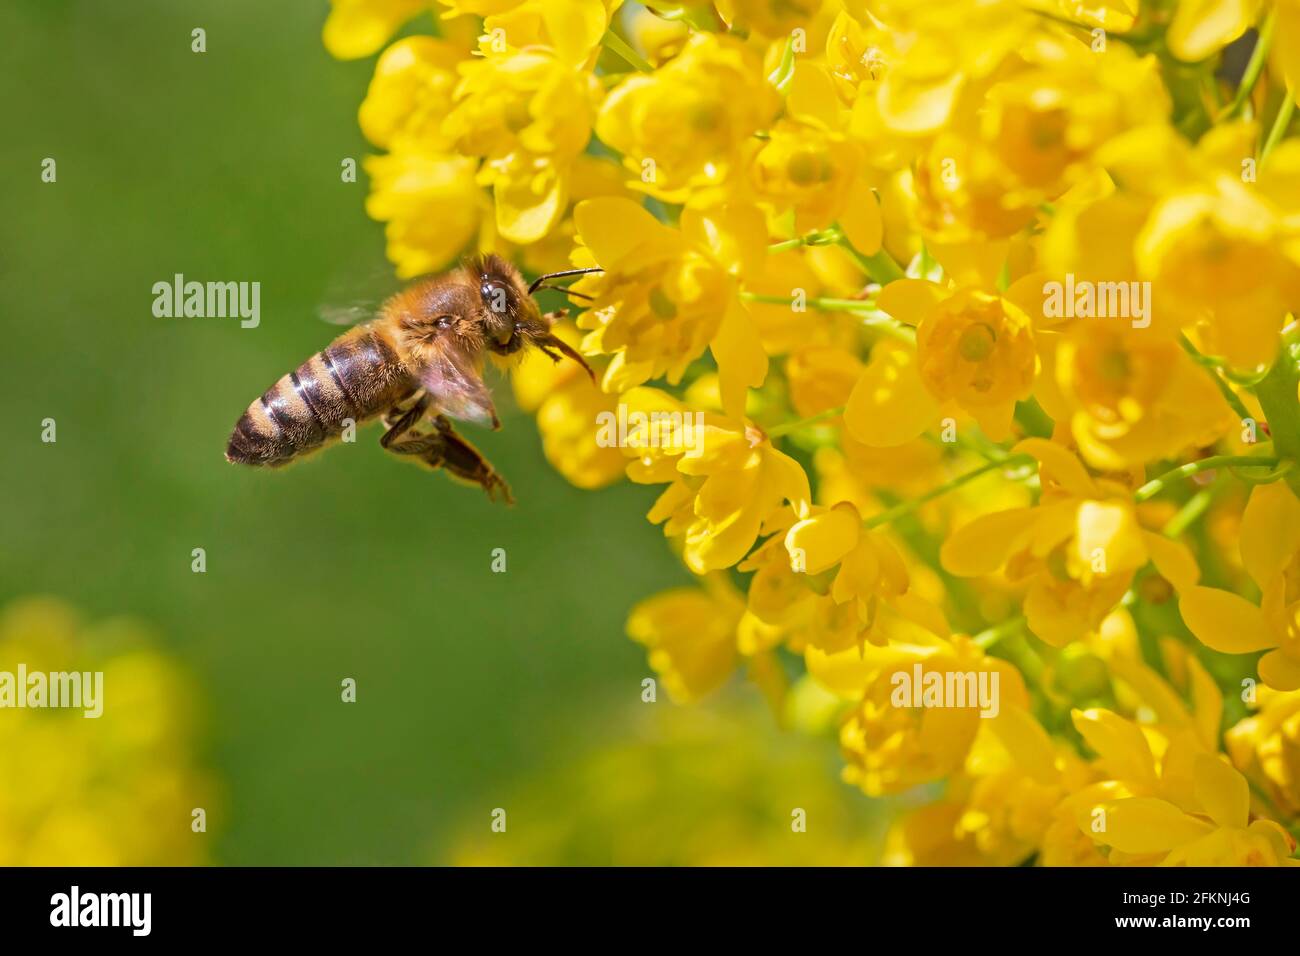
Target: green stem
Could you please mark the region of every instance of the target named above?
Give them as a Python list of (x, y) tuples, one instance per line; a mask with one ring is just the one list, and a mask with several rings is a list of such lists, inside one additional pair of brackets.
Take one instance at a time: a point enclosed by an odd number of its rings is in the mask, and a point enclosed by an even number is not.
[(1163, 535), (1170, 538), (1176, 538), (1183, 533), (1203, 515), (1213, 501), (1214, 493), (1211, 488), (1202, 488), (1186, 502), (1162, 530)]
[(1289, 125), (1295, 110), (1295, 97), (1289, 84), (1285, 91), (1285, 98), (1279, 109), (1272, 126), (1260, 152), (1260, 162), (1263, 163), (1273, 149), (1283, 137)]
[[(872, 301), (855, 299), (809, 298), (803, 303), (806, 307), (829, 312), (848, 312), (856, 315), (864, 326), (878, 330), (908, 344), (915, 343), (915, 330), (911, 327), (896, 321), (877, 309)], [(792, 298), (782, 296), (743, 291), (739, 294), (743, 301), (791, 307), (795, 304)]]
[[(1283, 332), (1280, 350), (1268, 373), (1256, 388), (1255, 393), (1261, 405), (1275, 451), (1284, 460), (1300, 464), (1300, 401), (1296, 398), (1300, 388), (1300, 325), (1292, 321)], [(1286, 481), (1296, 495), (1300, 498), (1300, 469), (1292, 468), (1286, 476)]]
[(983, 649), (987, 650), (995, 645), (1004, 638), (1014, 634), (1026, 627), (1026, 619), (1022, 616), (1018, 616), (991, 627), (972, 637), (973, 642)]
[(1034, 464), (1036, 460), (1027, 454), (1011, 456), (1001, 461), (990, 462), (963, 474), (914, 498), (910, 499), (864, 520), (864, 526), (870, 529), (882, 526), (917, 510), (924, 504), (941, 497), (983, 475), (995, 470), (1009, 469)]
[(605, 48), (613, 52), (630, 65), (639, 71), (646, 72), (653, 72), (654, 67), (638, 53), (620, 36), (611, 29), (604, 34), (603, 41)]
[(1201, 353), (1184, 333), (1180, 338), (1180, 343), (1182, 347), (1196, 362), (1209, 370), (1212, 377), (1227, 403), (1242, 420), (1248, 419), (1253, 417), (1233, 388), (1220, 374), (1219, 369), (1221, 365), (1216, 360)]
[(800, 429), (844, 414), (845, 406), (828, 409), (803, 419), (766, 429), (766, 433), (769, 438), (774, 438), (783, 436)]
[(1158, 494), (1173, 482), (1207, 471), (1225, 467), (1243, 466), (1248, 467), (1272, 467), (1278, 465), (1278, 458), (1272, 457), (1237, 455), (1221, 455), (1206, 458), (1177, 467), (1144, 484), (1135, 492), (1134, 497), (1137, 502), (1145, 502)]
[(882, 246), (877, 252), (869, 256), (862, 253), (853, 246), (837, 223), (835, 228), (839, 234), (839, 243), (871, 279), (883, 286), (890, 282), (905, 278), (905, 272)]
[(768, 253), (773, 253), (806, 246), (817, 246), (833, 244), (839, 241), (839, 233), (834, 230), (818, 230), (799, 237), (770, 244), (768, 248)]
[(1249, 99), (1265, 67), (1271, 46), (1275, 23), (1275, 11), (1271, 9), (1259, 30), (1255, 46), (1236, 93), (1226, 109), (1219, 117), (1224, 118), (1236, 115)]

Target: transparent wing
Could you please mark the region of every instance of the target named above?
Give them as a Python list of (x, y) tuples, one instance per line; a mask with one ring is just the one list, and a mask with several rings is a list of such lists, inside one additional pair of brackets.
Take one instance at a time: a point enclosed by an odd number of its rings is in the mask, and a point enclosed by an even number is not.
[(421, 375), (421, 381), (439, 411), (455, 419), (495, 428), (500, 427), (491, 395), (479, 372), (469, 360), (453, 349), (443, 349)]

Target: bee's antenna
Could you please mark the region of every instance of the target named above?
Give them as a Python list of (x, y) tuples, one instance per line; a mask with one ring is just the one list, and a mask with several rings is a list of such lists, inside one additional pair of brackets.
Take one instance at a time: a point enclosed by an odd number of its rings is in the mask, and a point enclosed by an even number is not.
[(539, 285), (535, 289), (530, 289), (530, 295), (535, 291), (543, 291), (547, 290), (554, 291), (558, 291), (564, 294), (586, 300), (594, 300), (592, 296), (577, 292), (564, 287), (547, 285)]
[(534, 292), (545, 282), (550, 279), (576, 275), (582, 275), (604, 271), (602, 268), (595, 267), (554, 272), (540, 276), (530, 285), (528, 290), (530, 295)]

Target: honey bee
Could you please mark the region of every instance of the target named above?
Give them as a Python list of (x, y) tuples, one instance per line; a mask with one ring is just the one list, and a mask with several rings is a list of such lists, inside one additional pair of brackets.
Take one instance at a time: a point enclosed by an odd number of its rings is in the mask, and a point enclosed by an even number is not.
[(357, 425), (381, 416), (386, 429), (379, 443), (386, 450), (483, 488), (491, 499), (514, 503), (508, 485), (475, 447), (455, 431), (450, 419), (501, 427), (483, 376), (486, 357), (509, 357), (534, 346), (556, 362), (567, 356), (595, 376), (582, 356), (551, 332), (552, 323), (565, 312), (542, 314), (532, 294), (542, 288), (563, 288), (543, 285), (547, 280), (599, 270), (583, 269), (547, 274), (527, 287), (517, 268), (499, 256), (491, 254), (470, 260), (449, 273), (419, 282), (385, 301), (376, 318), (354, 327), (277, 382), (245, 409), (228, 441), (226, 460), (244, 465), (279, 467), (336, 441), (350, 422)]

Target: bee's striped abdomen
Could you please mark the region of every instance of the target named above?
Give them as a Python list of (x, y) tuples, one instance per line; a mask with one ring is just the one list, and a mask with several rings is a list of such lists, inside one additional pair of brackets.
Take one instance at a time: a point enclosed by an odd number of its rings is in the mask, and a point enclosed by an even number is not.
[(340, 435), (348, 421), (359, 424), (391, 408), (412, 390), (410, 379), (387, 329), (374, 322), (350, 330), (289, 374), (282, 377), (244, 412), (231, 435), (226, 455), (229, 461), (247, 464), (276, 466), (316, 449)]

